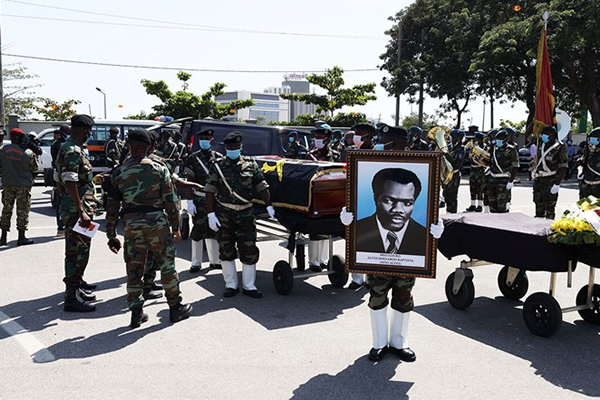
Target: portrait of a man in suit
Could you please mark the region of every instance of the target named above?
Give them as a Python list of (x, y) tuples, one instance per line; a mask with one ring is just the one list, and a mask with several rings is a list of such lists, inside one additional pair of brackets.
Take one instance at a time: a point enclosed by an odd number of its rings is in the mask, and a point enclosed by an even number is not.
[(422, 188), (421, 182), (416, 174), (409, 170), (401, 168), (386, 168), (378, 171), (374, 176), (371, 183), (375, 205), (375, 213), (357, 221), (357, 245), (356, 249), (358, 252), (389, 253), (412, 255), (425, 255), (426, 249), (427, 229), (412, 218), (416, 200), (420, 193)]

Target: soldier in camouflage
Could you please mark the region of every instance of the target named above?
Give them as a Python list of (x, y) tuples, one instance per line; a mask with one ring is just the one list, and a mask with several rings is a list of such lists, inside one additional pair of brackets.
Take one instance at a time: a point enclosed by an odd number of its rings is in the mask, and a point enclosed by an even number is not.
[(223, 142), (226, 148), (226, 157), (214, 163), (212, 169), (205, 186), (207, 214), (209, 227), (216, 232), (219, 244), (221, 264), (226, 287), (223, 297), (234, 297), (239, 291), (235, 260), (238, 254), (242, 265), (242, 276), (243, 294), (253, 298), (262, 298), (262, 293), (255, 287), (256, 269), (256, 264), (259, 258), (259, 250), (256, 245), (257, 233), (252, 201), (254, 189), (263, 200), (270, 218), (274, 218), (275, 214), (274, 208), (270, 203), (270, 195), (267, 184), (256, 162), (241, 156), (242, 142), (242, 134), (238, 132), (229, 132)]
[[(180, 142), (181, 137), (181, 132), (173, 132), (167, 129), (163, 129), (161, 133), (161, 139), (156, 150), (157, 155), (163, 158), (166, 162), (170, 164), (170, 172), (179, 173), (179, 168), (183, 163), (187, 155), (187, 151), (184, 144)], [(173, 138), (170, 137), (172, 133)]]
[(91, 238), (76, 232), (72, 229), (78, 224), (84, 228), (89, 228), (97, 209), (97, 203), (94, 193), (92, 167), (82, 148), (83, 144), (90, 138), (94, 121), (90, 116), (81, 114), (71, 118), (71, 135), (60, 148), (56, 164), (58, 180), (57, 188), (62, 194), (60, 207), (61, 217), (65, 227), (65, 276), (63, 280), (66, 285), (64, 310), (70, 312), (88, 312), (95, 311), (96, 307), (87, 302), (95, 300), (95, 296), (84, 289), (96, 287), (92, 285), (87, 286), (83, 280), (83, 276), (89, 260), (91, 243)]
[(190, 155), (185, 162), (186, 172), (187, 179), (200, 185), (201, 189), (193, 191), (193, 199), (188, 201), (188, 206), (187, 208), (193, 219), (193, 227), (190, 234), (191, 242), (191, 263), (190, 272), (196, 273), (200, 271), (203, 258), (203, 246), (205, 242), (209, 260), (209, 267), (221, 269), (221, 262), (219, 258), (219, 245), (216, 239), (216, 233), (208, 227), (208, 223), (206, 207), (206, 195), (204, 192), (204, 187), (213, 164), (223, 158), (222, 154), (215, 151), (211, 150), (211, 144), (213, 140), (214, 131), (211, 129), (206, 129), (199, 132), (198, 135), (200, 150)]
[(461, 178), (461, 170), (465, 154), (465, 150), (462, 141), (465, 135), (464, 131), (460, 129), (453, 129), (450, 134), (451, 138), (451, 141), (448, 152), (443, 154), (453, 167), (453, 175), (451, 181), (448, 183), (443, 185), (443, 194), (446, 204), (448, 213), (456, 213), (458, 208), (458, 194)]
[(483, 133), (479, 132), (475, 132), (475, 136), (472, 140), (472, 146), (469, 156), (471, 161), (469, 177), (469, 183), (471, 202), (471, 206), (465, 210), (468, 212), (483, 212), (484, 194), (486, 190), (486, 180), (485, 171), (489, 166), (490, 160), (484, 156), (485, 150), (483, 141), (484, 137)]
[(561, 141), (557, 139), (557, 130), (552, 126), (547, 126), (542, 129), (542, 143), (537, 150), (536, 159), (532, 161), (534, 166), (533, 173), (534, 178), (533, 191), (533, 196), (535, 207), (535, 216), (540, 218), (555, 219), (555, 211), (560, 185), (566, 173), (568, 166), (568, 159), (565, 146)]
[(119, 132), (119, 128), (111, 127), (109, 130), (109, 134), (110, 136), (105, 145), (106, 165), (111, 170), (118, 166), (120, 162), (123, 151), (124, 143), (118, 138)]
[(409, 128), (409, 134), (407, 146), (406, 150), (415, 151), (429, 151), (431, 148), (427, 142), (422, 139), (423, 132), (421, 128), (417, 126), (413, 126)]
[(308, 149), (298, 140), (298, 132), (293, 131), (288, 134), (288, 142), (286, 145), (286, 152), (285, 157), (295, 159), (305, 159), (308, 153)]
[(7, 234), (10, 229), (12, 214), (15, 203), (17, 207), (16, 218), (18, 234), (17, 246), (33, 244), (33, 240), (28, 239), (25, 234), (29, 221), (29, 213), (31, 206), (31, 191), (34, 181), (34, 175), (38, 169), (38, 163), (37, 156), (31, 150), (22, 147), (21, 143), (25, 134), (20, 128), (13, 128), (10, 132), (10, 137), (11, 143), (2, 147), (0, 151), (0, 174), (4, 187), (2, 194), (2, 201), (3, 207), (0, 222), (0, 227), (2, 231), (0, 238), (0, 246), (7, 245)]
[(115, 232), (120, 214), (124, 224), (124, 255), (127, 273), (127, 305), (132, 312), (130, 326), (135, 329), (148, 320), (148, 316), (143, 312), (143, 276), (147, 252), (151, 251), (161, 271), (161, 278), (170, 312), (170, 321), (174, 323), (190, 317), (192, 305), (182, 303), (179, 281), (174, 260), (176, 251), (172, 240), (180, 241), (179, 220), (179, 211), (176, 204), (177, 200), (170, 175), (167, 168), (149, 159), (146, 155), (152, 139), (146, 130), (133, 130), (128, 133), (130, 157), (112, 173), (108, 196), (106, 233), (109, 240), (108, 245), (111, 251), (117, 253), (122, 245)]
[(580, 161), (579, 173), (578, 174), (580, 178), (580, 187), (579, 196), (581, 200), (591, 195), (600, 199), (600, 127), (595, 127), (588, 135), (587, 140), (588, 144), (583, 152), (583, 156)]
[(518, 155), (516, 146), (507, 141), (509, 135), (505, 130), (501, 130), (496, 133), (495, 145), (490, 156), (490, 166), (487, 172), (489, 202), (490, 212), (495, 213), (504, 213), (509, 212), (510, 193), (515, 180), (519, 165)]

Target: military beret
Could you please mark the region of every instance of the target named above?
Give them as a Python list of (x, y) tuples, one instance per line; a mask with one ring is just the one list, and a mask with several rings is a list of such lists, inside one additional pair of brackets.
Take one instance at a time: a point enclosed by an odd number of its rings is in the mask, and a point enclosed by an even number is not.
[(59, 129), (64, 136), (67, 136), (71, 134), (71, 128), (69, 125), (65, 124), (62, 124)]
[(128, 140), (131, 141), (144, 142), (142, 143), (151, 144), (152, 140), (150, 134), (147, 130), (139, 129), (135, 129), (137, 130), (132, 130), (128, 132)]
[(589, 132), (588, 135), (593, 135), (600, 136), (600, 126), (599, 126), (597, 127), (596, 127)]
[(332, 133), (334, 135), (339, 135), (341, 137), (343, 133), (340, 129), (335, 129), (337, 130), (333, 130)]
[(464, 136), (465, 136), (465, 132), (463, 130), (459, 129), (452, 129), (450, 133), (451, 136), (455, 135)]
[(201, 136), (213, 136), (214, 134), (214, 130), (212, 129), (203, 129), (196, 135)]
[(420, 127), (416, 126), (411, 126), (409, 129), (410, 132), (413, 133), (418, 133), (416, 134), (421, 135), (423, 134), (423, 130)]
[(376, 130), (374, 126), (370, 123), (365, 122), (354, 125), (350, 128), (355, 131), (357, 131), (358, 130), (372, 134), (376, 134)]
[(557, 132), (556, 128), (553, 126), (544, 126), (546, 127), (542, 128), (542, 132), (545, 133), (552, 134), (556, 134)]
[(299, 134), (298, 133), (297, 131), (293, 131), (289, 132), (288, 136), (291, 137), (295, 137)]
[(223, 141), (224, 144), (235, 144), (242, 143), (242, 134), (239, 132), (235, 131), (227, 134)]
[(499, 132), (498, 131), (497, 129), (493, 129), (489, 131), (488, 134), (489, 135), (495, 135)]
[(311, 132), (312, 135), (320, 134), (328, 136), (330, 136), (332, 135), (332, 131), (328, 124), (322, 124), (320, 128), (312, 129)]
[(512, 135), (514, 136), (516, 133), (517, 132), (513, 129), (509, 127), (505, 127), (507, 128), (503, 128), (509, 136)]
[(506, 137), (510, 134), (504, 129), (499, 130), (496, 134), (497, 139), (499, 137)]
[(17, 128), (14, 128), (10, 130), (10, 134), (13, 135), (25, 135), (25, 134), (21, 129)]
[(93, 118), (87, 115), (83, 114), (79, 114), (74, 116), (71, 118), (71, 126), (74, 127), (80, 126), (78, 127), (93, 126), (94, 122)]
[(154, 144), (159, 141), (160, 137), (160, 135), (154, 130), (150, 131), (148, 131), (152, 144)]
[(406, 138), (408, 136), (408, 132), (405, 128), (397, 126), (391, 126), (385, 125), (387, 126), (383, 126), (380, 130), (380, 134), (391, 136), (398, 136)]
[(109, 130), (109, 133), (113, 133), (118, 134), (119, 132), (119, 128), (115, 127), (111, 127)]
[(323, 125), (327, 125), (325, 121), (321, 120), (317, 120), (316, 122), (315, 120), (315, 128), (319, 128)]
[(478, 138), (484, 138), (485, 134), (484, 136), (484, 133), (478, 131), (476, 132), (475, 133), (475, 137)]

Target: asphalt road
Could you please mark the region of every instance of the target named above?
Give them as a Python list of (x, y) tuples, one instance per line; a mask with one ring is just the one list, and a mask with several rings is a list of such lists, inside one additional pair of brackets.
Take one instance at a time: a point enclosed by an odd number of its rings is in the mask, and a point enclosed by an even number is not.
[[(444, 290), (445, 278), (459, 265), (460, 257), (449, 260), (439, 255), (436, 280), (419, 279), (414, 292), (416, 307), (411, 319), (409, 340), (418, 357), (416, 363), (402, 363), (390, 355), (380, 363), (369, 362), (365, 356), (372, 344), (366, 290), (353, 291), (333, 287), (325, 275), (295, 280), (293, 293), (284, 297), (275, 292), (271, 271), (276, 261), (287, 258), (287, 252), (275, 241), (262, 242), (257, 283), (265, 298), (257, 300), (240, 295), (230, 299), (222, 298), (224, 284), (220, 271), (204, 269), (196, 275), (189, 274), (190, 241), (179, 242), (177, 263), (184, 300), (194, 305), (191, 319), (173, 325), (168, 322), (168, 308), (164, 299), (148, 302), (145, 308), (151, 319), (139, 329), (131, 330), (125, 303), (125, 270), (122, 256), (109, 253), (103, 231), (93, 239), (92, 256), (86, 275), (87, 280), (98, 284), (98, 312), (87, 314), (63, 313), (63, 239), (54, 236), (56, 230), (49, 201), (49, 188), (38, 185), (33, 188), (33, 204), (29, 234), (36, 242), (33, 246), (16, 247), (16, 230), (10, 231), (10, 245), (0, 249), (0, 399), (127, 399), (158, 398), (197, 399), (572, 399), (600, 396), (598, 353), (600, 349), (600, 327), (585, 323), (577, 312), (565, 313), (560, 331), (550, 338), (535, 337), (525, 326), (521, 311), (523, 302), (502, 298), (496, 283), (499, 265), (474, 267), (475, 301), (467, 310), (456, 310), (447, 303)], [(588, 268), (581, 265), (573, 275), (573, 288), (566, 288), (566, 274), (559, 274), (556, 297), (562, 307), (573, 306), (576, 293), (587, 282)], [(532, 189), (526, 180), (513, 189), (513, 211), (533, 215)], [(550, 274), (545, 272), (529, 273), (529, 294), (548, 290)], [(574, 184), (567, 184), (560, 190), (559, 212), (578, 198)], [(459, 209), (468, 207), (468, 186), (465, 179), (460, 189)], [(505, 248), (517, 257), (528, 248)], [(335, 242), (336, 253), (344, 254), (344, 241)]]

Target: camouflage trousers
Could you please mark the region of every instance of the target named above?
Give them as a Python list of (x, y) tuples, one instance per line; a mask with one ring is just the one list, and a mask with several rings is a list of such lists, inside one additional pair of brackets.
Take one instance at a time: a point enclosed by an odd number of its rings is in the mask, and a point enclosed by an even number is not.
[(579, 193), (579, 198), (582, 199), (587, 197), (591, 195), (597, 198), (600, 198), (600, 184), (591, 185), (586, 183), (584, 182), (586, 181), (581, 180), (580, 182)]
[(192, 219), (193, 223), (193, 227), (190, 234), (190, 238), (195, 241), (200, 241), (204, 239), (216, 239), (216, 232), (209, 228), (205, 201), (202, 198), (202, 201), (198, 200), (196, 196), (194, 196), (194, 204), (196, 208), (196, 212)]
[(6, 185), (2, 193), (2, 204), (3, 206), (0, 223), (0, 228), (9, 232), (10, 228), (12, 215), (15, 202), (17, 207), (16, 218), (17, 230), (27, 230), (29, 219), (29, 214), (31, 206), (31, 186), (20, 186)]
[(535, 204), (535, 216), (550, 219), (555, 219), (555, 209), (558, 198), (558, 194), (551, 194), (550, 191), (556, 180), (556, 176), (547, 176), (549, 177), (535, 178), (533, 185), (533, 200)]
[(161, 270), (161, 280), (169, 306), (176, 305), (180, 300), (179, 279), (175, 267), (175, 257), (176, 251), (171, 238), (171, 230), (166, 217), (163, 215), (151, 221), (144, 219), (127, 220), (124, 229), (124, 259), (126, 264), (127, 280), (127, 304), (130, 309), (143, 305), (143, 300), (144, 275), (147, 255), (151, 253), (154, 258), (154, 264)]
[(68, 284), (80, 284), (89, 260), (91, 245), (91, 238), (80, 234), (73, 231), (73, 228), (79, 219), (78, 213), (68, 213), (61, 209), (61, 217), (65, 227), (65, 262), (64, 266), (65, 272), (65, 277), (63, 281)]
[(511, 191), (506, 189), (506, 186), (508, 182), (508, 178), (497, 178), (491, 177), (488, 183), (488, 191), (490, 212), (495, 213), (504, 213), (508, 212), (508, 203), (510, 203), (511, 197)]
[(477, 168), (471, 167), (469, 178), (470, 196), (471, 200), (484, 200), (484, 193), (486, 189), (486, 178), (484, 172), (484, 168)]
[(245, 210), (235, 211), (221, 206), (217, 208), (217, 213), (221, 226), (217, 234), (217, 240), (219, 244), (220, 261), (231, 261), (236, 259), (238, 252), (240, 260), (243, 264), (256, 264), (259, 259), (259, 250), (256, 244), (257, 233), (256, 232), (256, 225), (252, 207)]
[(407, 312), (413, 310), (414, 306), (413, 298), (411, 293), (415, 283), (415, 278), (378, 275), (368, 274), (367, 277), (368, 284), (370, 285), (370, 297), (368, 305), (370, 309), (377, 310), (385, 308), (389, 304), (388, 293), (392, 289), (392, 295), (391, 308), (400, 312)]
[(456, 213), (458, 206), (458, 193), (460, 185), (461, 177), (460, 172), (455, 172), (450, 182), (442, 187), (443, 189), (443, 196), (445, 200), (447, 212), (452, 213)]

